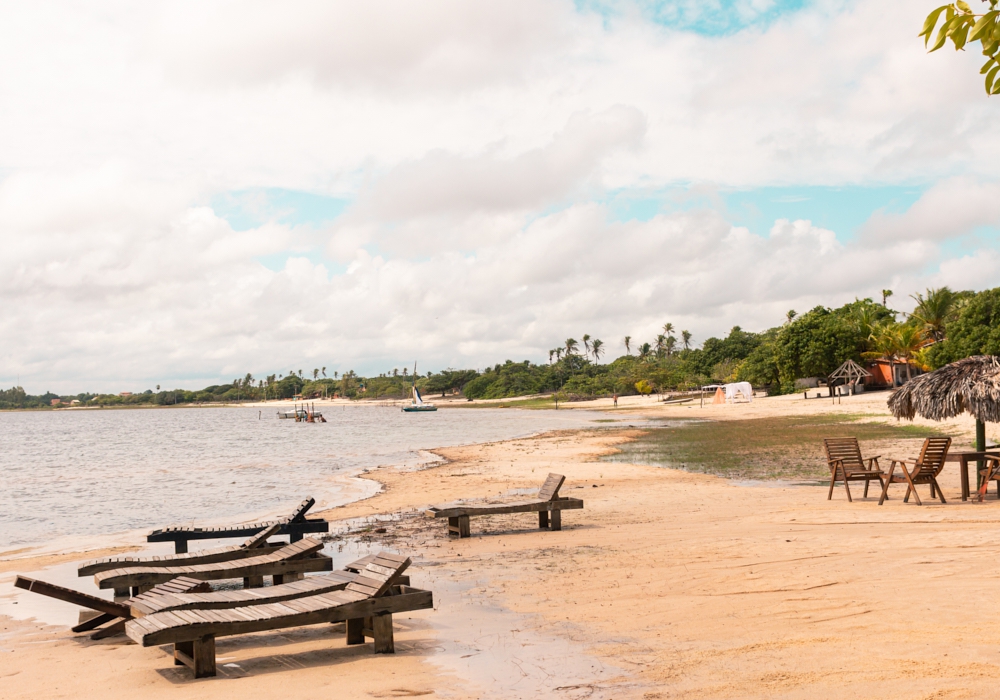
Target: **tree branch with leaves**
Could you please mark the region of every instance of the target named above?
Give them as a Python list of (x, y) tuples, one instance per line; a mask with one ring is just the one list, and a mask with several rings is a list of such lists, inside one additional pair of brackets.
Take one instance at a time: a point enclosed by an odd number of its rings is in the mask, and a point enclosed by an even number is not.
[[(988, 95), (1000, 94), (1000, 82), (997, 78), (1000, 68), (1000, 0), (981, 0), (989, 5), (989, 10), (981, 14), (976, 14), (965, 0), (958, 0), (953, 3), (939, 7), (929, 14), (919, 35), (925, 39), (925, 46), (930, 46), (930, 52), (938, 51), (951, 39), (956, 50), (963, 50), (968, 43), (980, 42), (983, 55), (988, 59), (981, 68), (980, 73), (985, 75), (985, 89)], [(931, 38), (937, 27), (937, 35), (931, 44)]]

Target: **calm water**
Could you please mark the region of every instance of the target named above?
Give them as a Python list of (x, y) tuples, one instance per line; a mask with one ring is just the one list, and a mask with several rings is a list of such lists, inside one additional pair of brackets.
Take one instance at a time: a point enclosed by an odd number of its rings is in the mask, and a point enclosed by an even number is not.
[(547, 430), (591, 426), (602, 414), (579, 411), (524, 411), (504, 409), (450, 409), (428, 414), (403, 414), (398, 408), (349, 406), (322, 409), (329, 422), (315, 425), (276, 419), (274, 409), (241, 408), (206, 408), (0, 413), (0, 530), (3, 534), (1, 549), (20, 544), (35, 544), (69, 536), (107, 534), (188, 522), (210, 523), (282, 511), (309, 495), (317, 498), (319, 505), (333, 505), (350, 499), (333, 476), (385, 464), (416, 464), (423, 449), (508, 439)]

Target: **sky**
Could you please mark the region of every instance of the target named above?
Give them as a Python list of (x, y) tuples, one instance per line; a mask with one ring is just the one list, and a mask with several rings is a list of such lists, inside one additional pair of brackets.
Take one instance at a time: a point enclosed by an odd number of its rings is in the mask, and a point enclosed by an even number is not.
[(508, 359), (547, 362), (549, 349), (587, 333), (604, 341), (609, 360), (623, 353), (622, 337), (650, 341), (667, 321), (692, 333), (695, 344), (739, 326), (756, 332), (782, 323), (787, 311), (838, 305), (893, 289), (892, 307), (909, 312), (913, 294), (938, 285), (977, 290), (1000, 286), (1000, 133), (996, 128), (1000, 99), (984, 95), (977, 51), (927, 54), (917, 34), (934, 0), (507, 0), (503, 3), (451, 0), (122, 2), (118, 1), (3, 3), (0, 27), (0, 386), (21, 385), (30, 393), (190, 388), (299, 369), (375, 374), (418, 363), (419, 371), (488, 366)]

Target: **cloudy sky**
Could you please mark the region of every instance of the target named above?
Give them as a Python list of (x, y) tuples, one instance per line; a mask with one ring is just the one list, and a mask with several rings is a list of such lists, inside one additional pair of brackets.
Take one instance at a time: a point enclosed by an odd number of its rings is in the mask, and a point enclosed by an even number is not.
[(567, 337), (600, 336), (615, 357), (625, 334), (649, 340), (667, 320), (701, 340), (737, 325), (756, 331), (781, 323), (787, 310), (836, 305), (891, 287), (898, 310), (913, 308), (907, 296), (930, 286), (981, 289), (1000, 285), (1000, 133), (996, 128), (1000, 99), (984, 96), (977, 52), (926, 54), (916, 34), (936, 0), (504, 0), (367, 0), (363, 2), (51, 2), (1, 3), (0, 47), (0, 386), (22, 384), (29, 393), (188, 387), (294, 369), (375, 373), (420, 362), (420, 370), (483, 366), (509, 358), (542, 361)]

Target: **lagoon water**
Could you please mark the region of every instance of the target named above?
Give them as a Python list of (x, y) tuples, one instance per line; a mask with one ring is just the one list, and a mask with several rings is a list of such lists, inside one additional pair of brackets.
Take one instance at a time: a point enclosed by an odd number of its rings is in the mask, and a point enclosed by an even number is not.
[(602, 414), (574, 410), (446, 409), (424, 414), (403, 414), (398, 407), (339, 406), (322, 408), (327, 424), (309, 424), (277, 419), (274, 408), (194, 408), (131, 410), (92, 410), (0, 413), (0, 549), (48, 542), (67, 537), (102, 535), (179, 523), (218, 523), (283, 512), (308, 496), (316, 496), (319, 508), (349, 501), (342, 476), (380, 465), (415, 465), (428, 458), (425, 449), (508, 439), (549, 430), (595, 426)]

